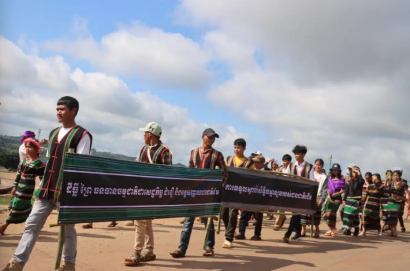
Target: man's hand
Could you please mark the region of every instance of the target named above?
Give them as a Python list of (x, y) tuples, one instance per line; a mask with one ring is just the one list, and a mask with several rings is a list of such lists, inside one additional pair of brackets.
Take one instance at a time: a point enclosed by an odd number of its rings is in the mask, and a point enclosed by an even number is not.
[(44, 145), (48, 144), (48, 140), (46, 139), (41, 139), (39, 143), (40, 145)]
[(334, 198), (338, 196), (337, 192), (336, 194), (335, 192), (333, 195), (332, 193), (332, 198)]
[(345, 203), (347, 202), (343, 201), (343, 209), (345, 207)]
[(319, 200), (318, 204), (317, 202), (318, 207), (322, 207), (323, 201), (321, 200)]
[(17, 187), (13, 187), (13, 188), (11, 192), (11, 196), (15, 197), (13, 196), (15, 196), (16, 188)]

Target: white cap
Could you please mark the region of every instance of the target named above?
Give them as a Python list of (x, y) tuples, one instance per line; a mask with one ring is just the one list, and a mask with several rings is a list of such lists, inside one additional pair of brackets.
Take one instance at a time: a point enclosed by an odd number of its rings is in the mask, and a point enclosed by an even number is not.
[(263, 155), (260, 151), (256, 151), (250, 155), (255, 156), (261, 155), (262, 156)]
[(149, 132), (159, 137), (161, 137), (162, 133), (162, 129), (160, 125), (158, 123), (154, 122), (149, 122), (144, 128), (140, 128), (139, 131), (144, 132)]
[(393, 172), (396, 171), (403, 172), (402, 168), (398, 167), (394, 167), (396, 168), (393, 168)]

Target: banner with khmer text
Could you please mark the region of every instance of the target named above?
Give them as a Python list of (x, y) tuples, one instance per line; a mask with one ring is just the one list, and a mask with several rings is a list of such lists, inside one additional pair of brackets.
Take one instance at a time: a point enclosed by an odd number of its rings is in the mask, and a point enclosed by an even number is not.
[(221, 170), (198, 169), (142, 163), (138, 162), (67, 153), (64, 162), (64, 177), (60, 203), (60, 209), (58, 219), (59, 224), (139, 219), (180, 217), (193, 216), (217, 215), (220, 209), (222, 177)]
[(192, 217), (218, 215), (220, 206), (253, 211), (263, 211), (280, 210), (310, 214), (315, 212), (318, 183), (295, 176), (292, 177), (277, 173), (228, 167), (228, 178), (223, 189), (222, 184), (222, 170), (200, 169), (141, 163), (129, 161), (68, 153), (64, 159), (63, 183), (58, 220), (59, 224), (129, 220), (136, 219), (165, 218), (193, 216)]
[(228, 167), (229, 176), (223, 193), (222, 202), (222, 206), (227, 207), (245, 210), (265, 212), (274, 210), (287, 211), (308, 214), (314, 213), (316, 208), (316, 201), (318, 186), (317, 182), (295, 176), (291, 176), (276, 172), (252, 170)]

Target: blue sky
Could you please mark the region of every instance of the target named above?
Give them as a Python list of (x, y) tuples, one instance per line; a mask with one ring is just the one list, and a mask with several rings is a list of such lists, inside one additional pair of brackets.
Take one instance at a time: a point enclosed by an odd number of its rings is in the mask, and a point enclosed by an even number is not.
[[(154, 119), (172, 132), (166, 139), (178, 157), (177, 161), (186, 163), (190, 149), (200, 144), (199, 135), (205, 124), (216, 127), (221, 136), (215, 146), (227, 155), (232, 154), (232, 141), (244, 133), (248, 142), (248, 153), (259, 150), (269, 157), (280, 158), (297, 144), (306, 144), (309, 150), (307, 160), (312, 162), (317, 158), (327, 159), (330, 155), (345, 168), (350, 163), (358, 164), (363, 170), (383, 173), (388, 168), (400, 166), (410, 173), (410, 145), (406, 139), (410, 136), (410, 129), (404, 117), (410, 114), (407, 104), (410, 61), (408, 32), (410, 3), (364, 0), (360, 6), (353, 0), (335, 1), (312, 0), (297, 6), (288, 1), (248, 0), (116, 1), (8, 1), (0, 0), (1, 24), (0, 48), (4, 54), (0, 63), (0, 85), (9, 91), (1, 95), (1, 109), (9, 116), (0, 120), (3, 130), (12, 135), (20, 134), (21, 130), (42, 128), (45, 133), (56, 125), (49, 108), (60, 95), (72, 91), (90, 107), (81, 110), (81, 123), (94, 130), (97, 149), (133, 155), (142, 139), (136, 128)], [(39, 104), (34, 113), (23, 115), (20, 108), (25, 107), (27, 94)], [(384, 110), (387, 98), (393, 95), (400, 110)]]
[[(128, 1), (122, 0), (113, 2), (107, 0), (95, 2), (91, 1), (47, 1), (43, 0), (37, 1), (7, 1), (1, 0), (2, 6), (5, 10), (4, 15), (5, 26), (2, 30), (2, 35), (16, 43), (23, 35), (26, 40), (32, 40), (38, 43), (63, 38), (72, 34), (73, 22), (76, 17), (88, 21), (88, 29), (91, 35), (97, 40), (111, 32), (115, 31), (118, 24), (129, 24), (136, 20), (152, 28), (159, 28), (167, 32), (179, 33), (195, 41), (200, 41), (203, 34), (208, 29), (204, 27), (199, 28), (182, 26), (174, 22), (174, 12), (179, 1)], [(241, 132), (251, 134), (254, 139), (266, 141), (267, 137), (263, 130), (257, 125), (245, 122), (229, 111), (220, 106), (216, 107), (208, 101), (206, 89), (202, 91), (176, 90), (151, 86), (142, 80), (122, 78), (134, 92), (148, 90), (168, 103), (175, 104), (188, 109), (191, 118), (197, 122), (208, 123), (215, 123), (233, 126)], [(214, 62), (213, 66), (219, 73), (214, 73), (212, 84), (223, 81), (232, 76), (225, 71), (223, 62)], [(78, 67), (87, 72), (97, 71), (86, 61), (74, 61), (72, 57), (65, 55), (65, 59), (73, 69)], [(54, 54), (40, 49), (38, 53), (43, 58)], [(258, 148), (248, 140), (248, 151)]]

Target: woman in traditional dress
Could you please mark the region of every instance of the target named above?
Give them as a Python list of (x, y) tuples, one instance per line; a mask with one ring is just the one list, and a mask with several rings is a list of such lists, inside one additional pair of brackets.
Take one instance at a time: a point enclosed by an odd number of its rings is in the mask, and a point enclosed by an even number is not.
[(382, 213), (382, 217), (383, 221), (382, 232), (389, 230), (388, 223), (387, 212), (388, 214), (387, 209), (388, 202), (390, 195), (390, 189), (392, 181), (392, 174), (393, 174), (392, 170), (387, 170), (386, 173), (386, 178), (383, 183), (384, 185), (384, 193), (382, 199), (381, 197)]
[(336, 163), (332, 166), (330, 174), (330, 178), (328, 178), (328, 194), (326, 199), (325, 210), (325, 219), (330, 230), (326, 232), (325, 236), (330, 236), (337, 237), (336, 220), (336, 214), (342, 201), (342, 195), (346, 188), (345, 184), (345, 180), (342, 176), (341, 172), (341, 168), (339, 164)]
[(383, 195), (384, 191), (383, 192), (384, 187), (381, 178), (380, 174), (374, 173), (371, 180), (370, 179), (366, 194), (363, 198), (364, 203), (363, 212), (363, 230), (360, 236), (365, 236), (368, 230), (377, 230), (380, 237), (381, 235), (380, 210), (380, 200)]
[(6, 220), (6, 223), (0, 226), (0, 234), (4, 234), (5, 231), (10, 224), (15, 224), (24, 223), (30, 214), (32, 208), (32, 204), (31, 202), (35, 187), (35, 180), (37, 176), (41, 179), (44, 175), (45, 165), (40, 159), (39, 161), (40, 145), (34, 138), (28, 138), (23, 141), (26, 147), (26, 156), (20, 164), (18, 170), (16, 178), (13, 184), (14, 188), (12, 189), (11, 194), (14, 198), (12, 204), (10, 213)]
[[(315, 229), (314, 238), (319, 238), (320, 234), (320, 230), (319, 227), (321, 219), (321, 213), (322, 205), (327, 195), (327, 176), (323, 172), (324, 161), (321, 159), (316, 159), (314, 166), (316, 171), (314, 173), (315, 177), (315, 181), (319, 183), (317, 197), (317, 206), (316, 211), (313, 216), (314, 216), (314, 223)], [(311, 224), (311, 215), (301, 215), (301, 222), (302, 228), (301, 233), (302, 237), (306, 237), (306, 226)]]
[(344, 214), (343, 217), (343, 225), (342, 229), (344, 230), (343, 235), (351, 235), (351, 230), (354, 229), (354, 236), (358, 236), (359, 232), (359, 228), (360, 222), (359, 217), (363, 188), (365, 182), (358, 167), (353, 167), (351, 177), (346, 183), (346, 190), (344, 194), (343, 201)]
[(409, 196), (408, 185), (401, 178), (402, 172), (398, 170), (393, 172), (393, 180), (390, 191), (390, 195), (388, 204), (387, 208), (388, 212), (388, 224), (390, 228), (391, 232), (391, 236), (397, 237), (397, 225), (400, 208), (405, 204), (406, 200)]

